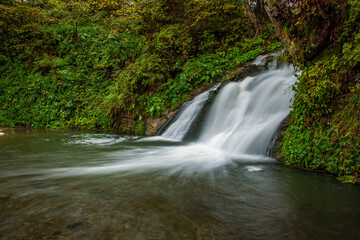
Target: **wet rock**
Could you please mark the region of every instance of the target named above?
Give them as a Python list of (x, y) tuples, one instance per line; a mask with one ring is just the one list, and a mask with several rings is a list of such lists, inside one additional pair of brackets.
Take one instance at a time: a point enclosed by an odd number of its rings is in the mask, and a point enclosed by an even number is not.
[(152, 119), (151, 117), (147, 117), (149, 118), (146, 118), (145, 123), (146, 124), (145, 135), (154, 135), (161, 127), (166, 121), (167, 120), (162, 118), (158, 118)]
[(271, 139), (271, 140), (267, 148), (267, 156), (274, 158), (276, 158), (277, 155), (279, 151), (279, 149), (278, 145), (283, 138), (283, 135), (285, 131), (286, 130), (288, 117), (286, 117), (281, 123), (278, 128), (275, 132)]
[(150, 135), (155, 135), (158, 131), (165, 123), (166, 121), (170, 119), (175, 115), (177, 111), (173, 111), (167, 110), (161, 114), (166, 117), (164, 118), (153, 118), (149, 117), (145, 119), (145, 135), (149, 136)]

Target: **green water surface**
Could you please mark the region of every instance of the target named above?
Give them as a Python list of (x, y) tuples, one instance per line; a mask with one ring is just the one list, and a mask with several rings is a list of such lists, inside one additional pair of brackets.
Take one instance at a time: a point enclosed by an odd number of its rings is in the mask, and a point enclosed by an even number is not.
[(140, 139), (135, 137), (110, 134), (69, 131), (40, 131), (28, 130), (20, 131), (8, 130), (0, 139), (0, 239), (360, 239), (360, 190), (358, 186), (343, 184), (331, 177), (287, 168), (272, 159), (260, 156), (229, 156), (219, 150), (206, 147), (196, 143), (171, 142), (157, 139)]

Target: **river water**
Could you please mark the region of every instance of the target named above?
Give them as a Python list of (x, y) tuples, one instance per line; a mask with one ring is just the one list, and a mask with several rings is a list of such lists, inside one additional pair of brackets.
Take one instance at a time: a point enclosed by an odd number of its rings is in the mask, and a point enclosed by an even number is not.
[[(267, 147), (280, 123), (289, 114), (290, 100), (293, 95), (291, 87), (296, 80), (293, 68), (279, 69), (273, 68), (237, 83), (230, 83), (222, 87), (208, 111), (202, 112), (206, 102), (211, 101), (211, 94), (204, 93), (188, 103), (180, 114), (161, 136), (147, 138), (80, 131), (40, 130), (6, 131), (0, 137), (0, 239), (197, 239), (360, 239), (360, 187), (352, 185), (342, 184), (331, 177), (285, 167), (272, 158), (266, 156)], [(186, 138), (190, 131), (191, 139)]]
[(80, 132), (52, 131), (36, 131), (9, 131), (0, 138), (0, 239), (358, 239), (360, 235), (360, 190), (357, 186), (342, 184), (331, 177), (287, 168), (270, 158), (235, 158), (226, 156), (221, 152), (200, 144), (189, 144), (166, 141), (140, 141), (134, 137)]

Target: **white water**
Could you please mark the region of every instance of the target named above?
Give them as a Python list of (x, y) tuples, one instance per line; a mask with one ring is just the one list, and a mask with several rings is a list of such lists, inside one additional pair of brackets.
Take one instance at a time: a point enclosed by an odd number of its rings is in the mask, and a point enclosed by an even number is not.
[(263, 66), (267, 65), (267, 67), (271, 70), (275, 70), (277, 66), (277, 61), (276, 57), (273, 61), (269, 62), (268, 61), (269, 58), (274, 57), (284, 52), (282, 51), (278, 51), (280, 52), (276, 52), (268, 54), (258, 56), (253, 62), (252, 65)]
[(226, 85), (219, 93), (208, 115), (204, 128), (198, 141), (210, 147), (216, 148), (231, 154), (244, 154), (265, 155), (267, 146), (271, 138), (281, 122), (288, 114), (290, 110), (290, 100), (293, 96), (293, 92), (290, 87), (296, 82), (295, 70), (291, 67), (275, 70), (270, 70), (255, 77), (247, 77), (242, 81), (237, 83), (233, 82)]
[(211, 92), (216, 90), (220, 84), (218, 84), (213, 87), (207, 91), (197, 96), (182, 109), (180, 115), (177, 120), (170, 125), (167, 129), (160, 137), (176, 140), (182, 140), (190, 128), (192, 123), (196, 120), (200, 113), (203, 107), (211, 95)]
[[(219, 93), (208, 114), (197, 143), (216, 149), (223, 151), (226, 155), (236, 156), (241, 155), (260, 155), (265, 156), (267, 147), (273, 135), (281, 122), (289, 113), (291, 104), (290, 101), (293, 96), (292, 86), (296, 80), (294, 67), (287, 67), (280, 69), (276, 69), (276, 60), (268, 64), (268, 71), (253, 77), (248, 77), (241, 81), (228, 83)], [(168, 138), (181, 140), (190, 129), (191, 123), (196, 119), (209, 95), (209, 91), (196, 97), (181, 113), (179, 117), (167, 130), (162, 136)], [(266, 65), (266, 58), (275, 56), (275, 54), (267, 54), (269, 55), (260, 56), (254, 61), (253, 65)]]
[(257, 57), (252, 64), (253, 65), (261, 66), (265, 65), (265, 60), (266, 62), (267, 57), (269, 57), (269, 55), (261, 55)]

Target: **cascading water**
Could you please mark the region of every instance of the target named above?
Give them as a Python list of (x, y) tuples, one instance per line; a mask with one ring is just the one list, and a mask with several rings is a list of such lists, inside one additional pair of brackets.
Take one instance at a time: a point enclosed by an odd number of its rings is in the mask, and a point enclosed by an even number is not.
[[(280, 52), (276, 52), (268, 54), (258, 56), (253, 62), (252, 65), (261, 66), (266, 66), (271, 70), (275, 70), (277, 66), (277, 61), (278, 63), (276, 56), (284, 52), (282, 51), (278, 51)], [(269, 61), (269, 59), (271, 60), (273, 61)]]
[(267, 146), (272, 136), (281, 122), (289, 114), (290, 100), (293, 95), (291, 88), (296, 79), (293, 68), (289, 67), (276, 70), (271, 70), (254, 77), (247, 77), (242, 81), (237, 83), (233, 82), (226, 85), (217, 96), (208, 116), (199, 141), (209, 146), (217, 148), (231, 154), (256, 154), (265, 155)]
[(201, 110), (208, 100), (212, 92), (216, 90), (221, 84), (216, 84), (216, 85), (203, 93), (197, 96), (190, 102), (186, 103), (186, 105), (181, 111), (179, 116), (176, 121), (171, 124), (161, 136), (165, 138), (177, 140), (182, 140), (186, 134), (189, 130), (192, 124), (197, 118), (200, 114)]
[[(202, 130), (197, 142), (209, 147), (218, 149), (229, 155), (237, 155), (241, 154), (252, 155), (265, 155), (267, 147), (274, 133), (283, 119), (288, 115), (290, 108), (290, 101), (293, 96), (292, 86), (296, 80), (294, 67), (288, 66), (280, 69), (276, 69), (276, 59), (268, 65), (269, 70), (254, 77), (248, 77), (239, 82), (232, 82), (223, 87), (217, 96), (207, 116)], [(176, 121), (161, 135), (162, 137), (181, 140), (191, 128), (191, 124), (198, 116), (212, 89), (197, 96), (189, 105), (185, 107)], [(266, 57), (273, 57), (273, 55), (259, 56), (254, 62), (255, 65), (266, 65)]]

